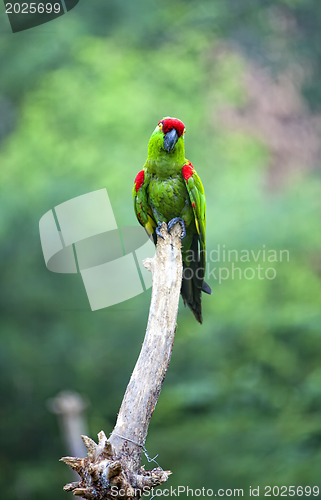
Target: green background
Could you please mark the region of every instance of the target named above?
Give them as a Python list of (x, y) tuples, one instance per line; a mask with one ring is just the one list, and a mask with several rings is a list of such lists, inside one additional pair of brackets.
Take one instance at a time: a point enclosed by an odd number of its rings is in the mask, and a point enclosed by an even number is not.
[[(145, 161), (148, 138), (162, 116), (176, 116), (186, 123), (186, 152), (204, 182), (207, 199), (207, 251), (220, 249), (261, 252), (256, 262), (209, 261), (209, 282), (214, 294), (203, 297), (204, 325), (198, 325), (190, 311), (180, 304), (177, 333), (170, 367), (151, 423), (146, 444), (150, 457), (158, 453), (158, 463), (173, 472), (167, 486), (184, 485), (194, 488), (245, 488), (268, 485), (320, 485), (321, 453), (320, 177), (321, 89), (321, 3), (310, 0), (189, 0), (81, 2), (72, 11), (54, 21), (13, 35), (2, 4), (0, 10), (0, 137), (1, 331), (0, 478), (1, 498), (27, 500), (68, 498), (61, 486), (71, 480), (69, 469), (57, 460), (68, 452), (55, 415), (48, 410), (48, 400), (64, 389), (77, 391), (91, 402), (86, 414), (90, 437), (95, 438), (101, 428), (110, 433), (144, 336), (151, 290), (131, 300), (96, 312), (91, 312), (80, 276), (50, 273), (44, 265), (38, 230), (39, 219), (46, 211), (73, 197), (107, 187), (118, 225), (136, 225), (131, 196), (133, 180)], [(246, 279), (258, 265), (275, 268), (276, 279)], [(261, 249), (288, 250), (290, 258), (268, 263)], [(220, 282), (217, 269), (226, 267), (230, 278)], [(242, 269), (242, 276), (231, 277), (232, 264)]]

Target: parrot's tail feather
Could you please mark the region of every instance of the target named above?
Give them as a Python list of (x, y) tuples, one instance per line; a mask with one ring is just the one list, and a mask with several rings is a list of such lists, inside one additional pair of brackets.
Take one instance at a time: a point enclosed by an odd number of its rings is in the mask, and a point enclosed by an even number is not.
[(209, 285), (204, 281), (203, 282), (202, 286), (202, 290), (205, 294), (206, 293), (210, 295), (212, 294), (212, 291)]
[(199, 323), (202, 323), (201, 297), (202, 291), (211, 295), (211, 289), (208, 284), (204, 280), (204, 256), (199, 254), (198, 247), (198, 235), (195, 235), (193, 239), (189, 254), (188, 262), (183, 262), (183, 276), (181, 290), (181, 294), (185, 305), (187, 305), (192, 311), (195, 317)]
[(192, 270), (190, 267), (183, 265), (183, 276), (181, 290), (181, 294), (185, 305), (187, 305), (193, 312), (195, 317), (199, 323), (202, 323), (201, 298), (201, 288), (195, 288), (193, 281), (193, 277), (188, 276)]

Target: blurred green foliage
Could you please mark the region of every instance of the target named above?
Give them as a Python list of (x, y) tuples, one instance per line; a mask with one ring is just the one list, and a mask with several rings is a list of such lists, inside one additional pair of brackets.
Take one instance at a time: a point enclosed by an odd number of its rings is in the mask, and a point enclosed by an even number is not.
[[(320, 231), (320, 178), (317, 170), (309, 172), (304, 168), (289, 175), (287, 183), (275, 190), (267, 190), (270, 150), (253, 136), (223, 126), (219, 114), (226, 105), (241, 108), (247, 100), (243, 81), (244, 57), (228, 50), (223, 57), (214, 58), (214, 51), (224, 43), (239, 46), (243, 52), (277, 72), (287, 57), (299, 64), (302, 56), (313, 63), (301, 89), (315, 111), (321, 103), (316, 75), (320, 75), (320, 37), (316, 25), (321, 10), (313, 1), (239, 2), (179, 1), (137, 2), (110, 2), (95, 8), (84, 2), (57, 21), (24, 33), (1, 35), (0, 62), (4, 69), (0, 85), (3, 130), (0, 157), (1, 210), (0, 215), (2, 277), (1, 284), (1, 425), (0, 480), (2, 495), (7, 500), (66, 498), (60, 487), (71, 479), (68, 469), (57, 461), (66, 451), (54, 416), (49, 413), (46, 401), (65, 388), (78, 391), (92, 402), (88, 414), (90, 434), (93, 438), (102, 429), (110, 433), (143, 338), (148, 312), (150, 290), (132, 300), (104, 310), (91, 313), (80, 277), (50, 273), (44, 265), (38, 233), (39, 218), (55, 205), (89, 191), (107, 187), (118, 225), (136, 225), (131, 198), (132, 181), (145, 160), (148, 137), (161, 117), (168, 115), (180, 117), (187, 126), (186, 151), (205, 184), (208, 209), (207, 239), (209, 252), (221, 249), (220, 259), (209, 260), (208, 269), (213, 295), (204, 297), (204, 324), (200, 327), (181, 303), (172, 361), (150, 428), (147, 445), (151, 457), (158, 452), (160, 465), (174, 471), (169, 484), (214, 488), (247, 488), (258, 485), (320, 485), (321, 445)], [(275, 267), (276, 279), (231, 279), (232, 264), (244, 271), (249, 267)], [(226, 262), (222, 249), (261, 251), (257, 262)], [(289, 261), (268, 263), (261, 249), (289, 250)], [(226, 268), (231, 278), (219, 282), (218, 269)], [(286, 16), (297, 27), (281, 31)], [(296, 53), (299, 32), (301, 53)]]

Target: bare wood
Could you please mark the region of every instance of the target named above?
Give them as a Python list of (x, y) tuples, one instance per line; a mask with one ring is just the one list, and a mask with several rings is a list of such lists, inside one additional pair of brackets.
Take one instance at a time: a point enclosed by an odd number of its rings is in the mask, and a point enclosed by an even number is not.
[(171, 473), (158, 467), (148, 472), (140, 466), (141, 456), (147, 435), (149, 423), (156, 405), (170, 361), (175, 333), (179, 298), (182, 278), (181, 235), (180, 225), (176, 224), (169, 235), (167, 227), (163, 222), (161, 230), (163, 238), (158, 238), (156, 253), (154, 258), (144, 261), (145, 267), (153, 273), (153, 288), (147, 330), (140, 354), (125, 393), (115, 427), (108, 440), (102, 430), (99, 434), (99, 444), (87, 437), (82, 436), (88, 452), (87, 458), (80, 459), (65, 457), (61, 460), (77, 471), (81, 478), (79, 482), (67, 484), (63, 489), (83, 498), (99, 500), (124, 499), (139, 499), (145, 491), (166, 481)]

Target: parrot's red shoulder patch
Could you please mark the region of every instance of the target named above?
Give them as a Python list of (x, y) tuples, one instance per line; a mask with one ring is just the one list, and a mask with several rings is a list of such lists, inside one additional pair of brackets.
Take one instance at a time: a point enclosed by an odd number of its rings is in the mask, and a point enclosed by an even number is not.
[(188, 181), (189, 178), (192, 177), (195, 171), (194, 168), (190, 162), (189, 163), (183, 166), (182, 171), (183, 176), (186, 181)]
[(174, 118), (166, 118), (162, 120), (159, 122), (163, 124), (163, 133), (165, 134), (173, 129), (177, 131), (178, 136), (180, 137), (182, 136), (185, 129), (185, 124), (178, 119)]
[(135, 187), (136, 193), (142, 185), (144, 181), (144, 170), (141, 170), (137, 175), (135, 179)]

